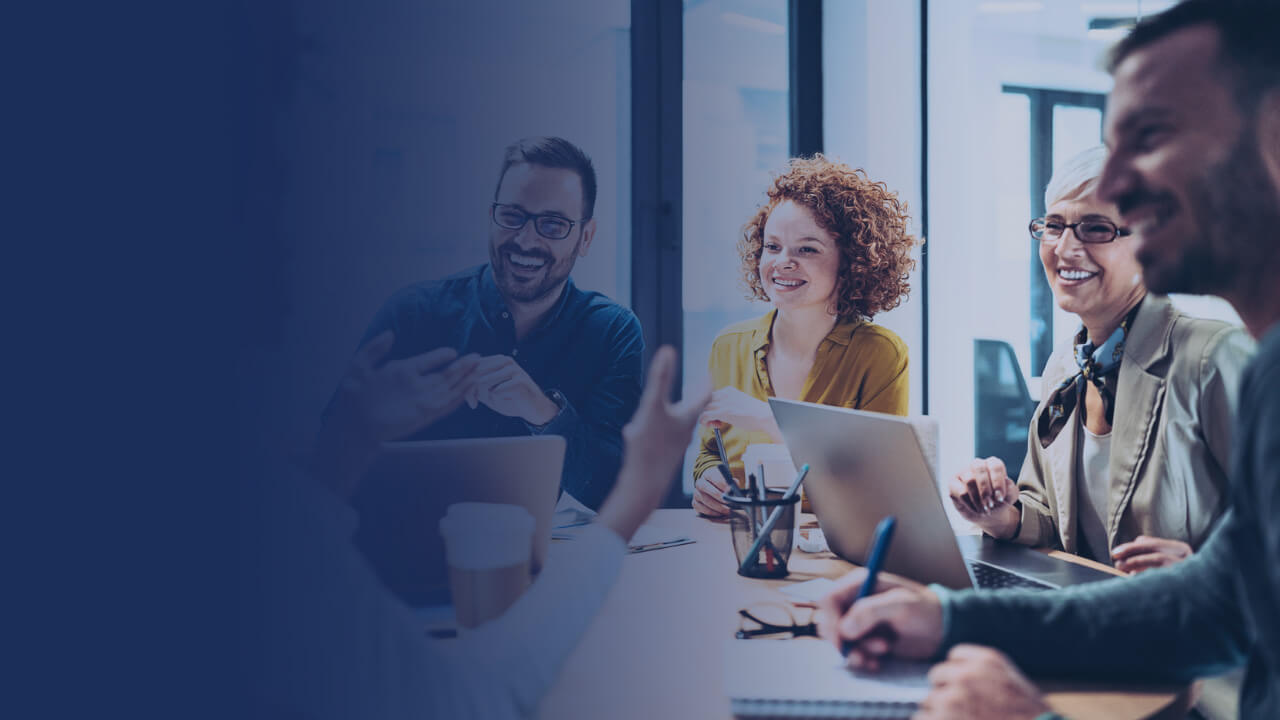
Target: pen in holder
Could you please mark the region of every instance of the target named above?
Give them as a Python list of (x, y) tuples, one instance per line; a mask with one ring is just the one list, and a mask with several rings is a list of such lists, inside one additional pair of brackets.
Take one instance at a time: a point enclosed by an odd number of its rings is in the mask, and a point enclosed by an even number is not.
[[(768, 491), (764, 498), (736, 494), (731, 491), (721, 496), (730, 508), (730, 522), (733, 546), (738, 565), (738, 575), (754, 578), (781, 578), (788, 574), (787, 564), (793, 547), (796, 507), (800, 496), (793, 492), (789, 498), (784, 492)], [(770, 528), (767, 520), (776, 509), (779, 515)], [(762, 525), (767, 534), (761, 539)]]

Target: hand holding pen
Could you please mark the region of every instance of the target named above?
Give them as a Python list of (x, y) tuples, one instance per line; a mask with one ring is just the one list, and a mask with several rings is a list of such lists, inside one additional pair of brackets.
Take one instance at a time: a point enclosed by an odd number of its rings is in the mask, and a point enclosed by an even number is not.
[(701, 515), (715, 517), (726, 517), (729, 513), (729, 508), (721, 499), (723, 494), (739, 488), (730, 471), (720, 429), (717, 426), (714, 430), (715, 449), (721, 462), (705, 471), (695, 480), (692, 502), (692, 508)]
[[(872, 545), (866, 568), (866, 575), (854, 603), (871, 595), (876, 586), (878, 576), (884, 564), (896, 526), (896, 517), (891, 515), (883, 518), (878, 524), (874, 532)], [(857, 648), (852, 640), (845, 640), (841, 647), (841, 654), (847, 657)]]
[(936, 656), (942, 640), (942, 611), (940, 598), (928, 587), (904, 578), (880, 571), (887, 554), (893, 526), (882, 521), (878, 527), (867, 567), (855, 569), (839, 580), (835, 588), (819, 601), (816, 615), (819, 636), (839, 648), (851, 667), (871, 671), (878, 670), (885, 659), (892, 657), (923, 660)]

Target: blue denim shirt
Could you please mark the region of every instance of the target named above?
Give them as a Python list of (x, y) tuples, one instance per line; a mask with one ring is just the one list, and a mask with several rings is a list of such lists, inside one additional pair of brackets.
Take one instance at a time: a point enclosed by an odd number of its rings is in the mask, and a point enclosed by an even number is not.
[(631, 311), (599, 293), (579, 290), (569, 278), (560, 298), (539, 326), (517, 342), (512, 316), (495, 283), (489, 265), (481, 265), (437, 281), (414, 284), (394, 294), (375, 315), (360, 345), (388, 329), (396, 334), (391, 359), (413, 356), (441, 347), (452, 347), (461, 354), (506, 355), (513, 357), (532, 379), (562, 407), (559, 413), (548, 425), (535, 429), (521, 419), (500, 415), (482, 404), (473, 410), (465, 404), (452, 414), (407, 439), (420, 440), (477, 437), (508, 437), (538, 433), (564, 436), (567, 446), (561, 488), (589, 507), (597, 508), (612, 488), (620, 466), (622, 449), (621, 429), (635, 411), (641, 392), (643, 337), (639, 322)]
[[(534, 428), (519, 418), (505, 417), (482, 404), (473, 409), (463, 403), (456, 411), (405, 440), (525, 436), (537, 433), (561, 435), (566, 439), (566, 453), (560, 488), (591, 508), (598, 508), (613, 487), (622, 459), (622, 428), (636, 410), (641, 390), (643, 339), (635, 314), (598, 293), (578, 290), (570, 278), (561, 296), (538, 327), (517, 342), (512, 316), (486, 264), (436, 281), (414, 284), (394, 294), (375, 315), (360, 345), (389, 329), (396, 335), (390, 359), (415, 356), (440, 347), (452, 347), (461, 354), (510, 355), (561, 408), (548, 425)], [(420, 570), (423, 549), (440, 545), (439, 531), (422, 523), (413, 510), (421, 500), (412, 488), (366, 481), (351, 500), (361, 519), (354, 540), (388, 586), (411, 605), (429, 605), (447, 601), (438, 589), (427, 584)]]

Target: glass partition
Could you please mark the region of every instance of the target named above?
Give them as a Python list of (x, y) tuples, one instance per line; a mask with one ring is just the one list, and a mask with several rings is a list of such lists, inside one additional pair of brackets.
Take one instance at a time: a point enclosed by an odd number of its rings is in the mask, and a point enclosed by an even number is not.
[[(787, 3), (755, 0), (686, 0), (684, 22), (683, 308), (684, 338), (683, 369), (686, 386), (706, 386), (709, 349), (719, 331), (731, 324), (766, 312), (765, 304), (746, 300), (740, 281), (740, 263), (735, 247), (743, 225), (762, 202), (772, 176), (789, 158)], [(692, 492), (689, 458), (683, 474), (686, 492)]]

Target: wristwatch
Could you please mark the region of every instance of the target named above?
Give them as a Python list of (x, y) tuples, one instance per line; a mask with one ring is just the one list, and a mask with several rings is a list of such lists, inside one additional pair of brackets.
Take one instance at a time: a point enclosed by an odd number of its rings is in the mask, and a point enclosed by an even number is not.
[(553, 389), (544, 391), (544, 394), (556, 404), (558, 409), (555, 415), (544, 424), (535, 424), (526, 422), (526, 424), (532, 432), (536, 433), (541, 432), (557, 418), (567, 405), (567, 400), (559, 390)]
[(1018, 512), (1018, 520), (1013, 535), (1006, 540), (1013, 540), (1017, 538), (1021, 531), (1023, 521), (1022, 518), (1022, 505), (1020, 499), (1013, 504), (1013, 506)]

